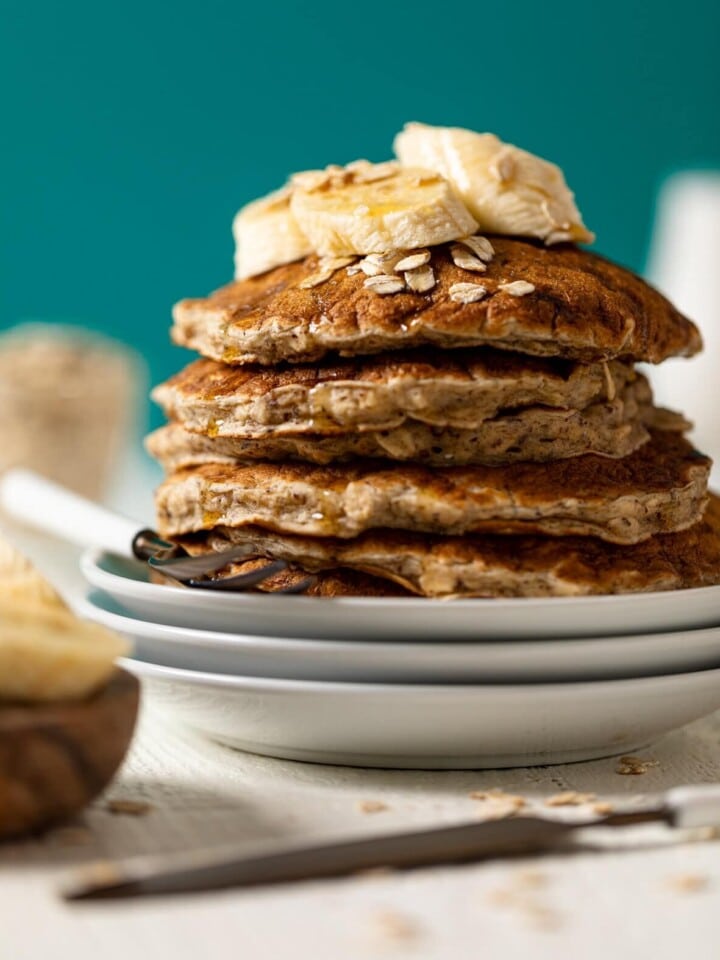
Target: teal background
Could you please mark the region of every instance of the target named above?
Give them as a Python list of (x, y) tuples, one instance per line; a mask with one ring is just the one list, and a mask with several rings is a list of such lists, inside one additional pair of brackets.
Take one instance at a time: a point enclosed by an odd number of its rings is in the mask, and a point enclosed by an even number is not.
[(5, 94), (0, 173), (2, 196), (0, 326), (26, 318), (73, 320), (95, 326), (138, 346), (149, 359), (154, 380), (165, 377), (189, 358), (167, 342), (170, 305), (182, 296), (201, 295), (231, 278), (231, 219), (239, 205), (279, 185), (290, 171), (365, 157), (378, 161), (389, 155), (393, 134), (409, 119), (488, 130), (561, 164), (602, 252), (641, 270), (658, 186), (665, 174), (686, 166), (720, 166), (720, 124), (718, 120), (720, 5), (716, 2), (540, 2), (351, 4), (336, 2), (252, 4), (224, 0), (114, 3), (5, 0), (0, 42), (0, 77)]

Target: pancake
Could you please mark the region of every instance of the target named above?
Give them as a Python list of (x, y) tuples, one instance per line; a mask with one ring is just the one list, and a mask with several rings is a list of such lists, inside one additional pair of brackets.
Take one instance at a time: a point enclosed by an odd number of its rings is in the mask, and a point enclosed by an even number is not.
[(570, 537), (559, 539), (530, 536), (506, 537), (500, 536), (434, 537), (385, 530), (366, 534), (355, 540), (320, 539), (278, 534), (256, 527), (235, 529), (223, 528), (182, 541), (191, 543), (195, 552), (224, 549), (232, 544), (249, 543), (264, 557), (286, 559), (310, 571), (341, 567), (364, 571), (392, 581), (423, 597), (544, 597), (660, 591), (707, 586), (720, 583), (720, 500), (713, 495), (703, 519), (684, 532), (658, 535), (633, 546), (616, 546), (594, 538)]
[(508, 408), (517, 409), (537, 405), (580, 410), (591, 404), (613, 398), (636, 376), (631, 366), (617, 362), (584, 364), (558, 359), (536, 358), (482, 348), (447, 352), (424, 350), (325, 363), (321, 366), (283, 366), (279, 368), (235, 367), (208, 360), (197, 360), (153, 391), (153, 397), (169, 418), (179, 420), (191, 431), (222, 437), (259, 437), (309, 433), (320, 435), (369, 430), (390, 430), (412, 420), (438, 427), (471, 429)]
[(287, 434), (256, 439), (206, 436), (186, 430), (181, 424), (173, 423), (156, 431), (146, 439), (146, 447), (167, 473), (206, 463), (236, 463), (249, 460), (298, 460), (322, 465), (360, 458), (388, 459), (401, 462), (408, 461), (442, 467), (453, 465), (499, 465), (522, 461), (544, 462), (593, 453), (616, 458), (627, 456), (650, 438), (645, 423), (661, 418), (665, 429), (685, 430), (689, 425), (680, 415), (658, 410), (649, 405), (650, 391), (643, 377), (627, 387), (611, 402), (594, 404), (582, 411), (534, 407), (491, 419), (470, 430), (451, 429), (414, 422), (389, 430), (325, 436)]
[[(314, 571), (314, 581), (302, 590), (303, 595), (317, 597), (387, 597), (408, 596), (408, 591), (400, 585), (388, 580), (348, 568)], [(308, 573), (296, 564), (269, 577), (252, 589), (269, 593), (300, 587), (308, 578)], [(269, 561), (262, 559), (252, 559), (227, 565), (218, 574), (223, 578), (241, 575), (251, 572)], [(189, 540), (185, 544), (188, 553), (195, 556), (210, 552), (212, 548), (201, 541)], [(150, 582), (177, 586), (176, 582), (150, 569)]]
[(222, 526), (258, 525), (281, 532), (348, 538), (381, 527), (454, 535), (483, 531), (501, 533), (541, 532), (557, 536), (577, 535), (594, 536), (616, 543), (634, 543), (661, 532), (681, 530), (699, 519), (705, 506), (710, 460), (693, 449), (680, 433), (659, 432), (630, 456), (617, 460), (590, 455), (544, 464), (518, 463), (503, 467), (453, 467), (438, 470), (409, 464), (387, 466), (375, 461), (325, 467), (294, 463), (207, 464), (179, 471), (168, 478), (155, 494), (160, 535), (171, 536)]
[[(324, 283), (304, 288), (300, 284), (318, 273), (318, 258), (313, 256), (231, 284), (204, 299), (185, 299), (174, 307), (173, 341), (213, 359), (240, 364), (314, 361), (334, 351), (346, 357), (430, 344), (446, 348), (486, 345), (533, 355), (570, 357), (588, 362), (617, 358), (657, 363), (672, 355), (692, 355), (702, 348), (697, 328), (656, 291), (633, 273), (595, 254), (568, 244), (546, 247), (536, 242), (493, 236), (494, 256), (482, 275), (466, 271), (453, 263), (447, 245), (432, 248), (432, 265), (437, 283), (428, 293), (401, 292), (383, 296), (364, 286), (365, 275), (339, 269)], [(485, 298), (471, 303), (458, 302), (450, 298), (450, 288), (457, 283), (480, 283), (488, 290)], [(521, 297), (499, 287), (516, 281), (531, 283), (535, 289)]]

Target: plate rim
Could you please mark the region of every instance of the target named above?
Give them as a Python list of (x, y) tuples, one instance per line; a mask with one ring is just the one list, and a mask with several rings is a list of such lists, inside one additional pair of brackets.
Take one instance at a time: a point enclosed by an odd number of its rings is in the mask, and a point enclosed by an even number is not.
[[(86, 615), (89, 610), (100, 612), (102, 616), (113, 622), (104, 624), (115, 630), (133, 632), (138, 625), (145, 631), (145, 639), (174, 640), (182, 644), (193, 644), (217, 643), (228, 646), (248, 640), (279, 648), (289, 644), (299, 647), (306, 644), (320, 645), (329, 650), (337, 648), (338, 652), (350, 646), (353, 650), (376, 651), (380, 648), (400, 651), (417, 646), (425, 647), (436, 646), (444, 649), (463, 648), (493, 644), (504, 647), (521, 645), (529, 647), (541, 643), (565, 645), (569, 643), (590, 644), (599, 642), (620, 644), (629, 640), (658, 641), (676, 637), (680, 634), (692, 634), (703, 640), (720, 631), (720, 613), (718, 623), (712, 626), (655, 632), (583, 636), (563, 636), (555, 638), (539, 636), (496, 638), (489, 637), (461, 640), (380, 640), (334, 639), (239, 633), (160, 623), (105, 609), (93, 601), (91, 595), (85, 594), (78, 608), (81, 615)], [(179, 631), (181, 639), (176, 639)]]
[(720, 657), (718, 666), (687, 672), (623, 678), (606, 678), (597, 680), (474, 684), (370, 683), (339, 681), (306, 680), (217, 674), (162, 665), (126, 656), (117, 661), (117, 665), (133, 672), (133, 665), (140, 665), (138, 673), (142, 681), (144, 672), (150, 674), (149, 679), (157, 679), (194, 686), (229, 688), (238, 692), (303, 694), (333, 693), (353, 696), (388, 695), (407, 697), (417, 694), (443, 697), (463, 695), (481, 695), (493, 698), (505, 696), (527, 697), (530, 690), (542, 695), (576, 696), (586, 691), (601, 692), (610, 688), (658, 685), (662, 687), (680, 683), (687, 684), (701, 677), (713, 676), (720, 681)]
[[(283, 598), (294, 605), (314, 605), (319, 601), (324, 605), (381, 609), (413, 604), (421, 605), (427, 610), (430, 603), (436, 608), (444, 608), (446, 604), (452, 604), (453, 609), (472, 607), (477, 611), (485, 605), (496, 610), (507, 604), (522, 606), (523, 610), (554, 608), (571, 608), (579, 604), (604, 606), (621, 601), (628, 604), (644, 602), (667, 603), (681, 595), (690, 603), (694, 598), (715, 589), (720, 599), (720, 584), (711, 584), (707, 586), (663, 591), (633, 592), (618, 594), (594, 594), (566, 597), (457, 598), (452, 600), (417, 596), (401, 597), (311, 597), (296, 595)], [(148, 595), (165, 598), (169, 603), (174, 596), (187, 596), (187, 588), (155, 584), (122, 576), (103, 569), (98, 560), (103, 556), (116, 556), (120, 559), (133, 560), (100, 548), (88, 547), (80, 555), (80, 568), (86, 580), (93, 585), (111, 592), (101, 583), (97, 583), (92, 577), (105, 578), (106, 582), (120, 582), (131, 585), (129, 592), (142, 599)], [(248, 596), (255, 602), (269, 602), (273, 595), (234, 593), (226, 592), (221, 594), (222, 598), (241, 606)], [(213, 599), (216, 603), (219, 597), (218, 592), (194, 589), (196, 594), (206, 600)]]

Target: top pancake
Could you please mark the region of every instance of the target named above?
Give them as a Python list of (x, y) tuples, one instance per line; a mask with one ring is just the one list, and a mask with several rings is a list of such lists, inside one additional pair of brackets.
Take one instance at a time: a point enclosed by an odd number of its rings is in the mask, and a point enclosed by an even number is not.
[[(431, 261), (437, 282), (428, 293), (403, 292), (384, 296), (364, 287), (365, 275), (338, 269), (325, 283), (305, 289), (298, 285), (317, 271), (318, 260), (315, 256), (274, 269), (260, 276), (230, 284), (207, 298), (184, 300), (175, 306), (173, 341), (217, 360), (235, 364), (315, 361), (333, 351), (347, 357), (428, 344), (448, 348), (485, 345), (540, 356), (560, 356), (588, 362), (616, 358), (657, 363), (672, 355), (690, 356), (702, 348), (698, 329), (661, 295), (633, 273), (595, 254), (568, 244), (548, 247), (528, 241), (504, 237), (492, 237), (495, 255), (483, 274), (472, 273), (455, 266), (445, 245), (433, 248)], [(488, 295), (472, 304), (450, 300), (450, 286), (459, 283), (481, 283)], [(534, 291), (523, 296), (513, 296), (498, 285), (521, 280), (534, 284)]]

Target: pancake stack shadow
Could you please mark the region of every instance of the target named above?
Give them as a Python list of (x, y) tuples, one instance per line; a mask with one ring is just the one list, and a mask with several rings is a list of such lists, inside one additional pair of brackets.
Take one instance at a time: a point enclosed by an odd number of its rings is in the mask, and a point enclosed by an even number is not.
[[(696, 353), (702, 347), (698, 331), (664, 298), (634, 274), (570, 243), (553, 246), (505, 237), (474, 238), (487, 253), (481, 293), (474, 295), (478, 280), (447, 243), (431, 248), (432, 288), (422, 291), (368, 287), (360, 256), (327, 271), (314, 255), (228, 286), (205, 299), (183, 301), (176, 306), (173, 340), (203, 355), (153, 393), (171, 422), (147, 438), (148, 448), (167, 472), (156, 498), (158, 531), (195, 554), (246, 543), (258, 558), (284, 559), (290, 566), (262, 586), (270, 591), (316, 574), (315, 595), (554, 596), (676, 589), (720, 582), (720, 504), (706, 492), (711, 462), (689, 444), (682, 415), (654, 407), (650, 385), (634, 364)], [(222, 576), (244, 571), (260, 561), (253, 559), (224, 570)]]

